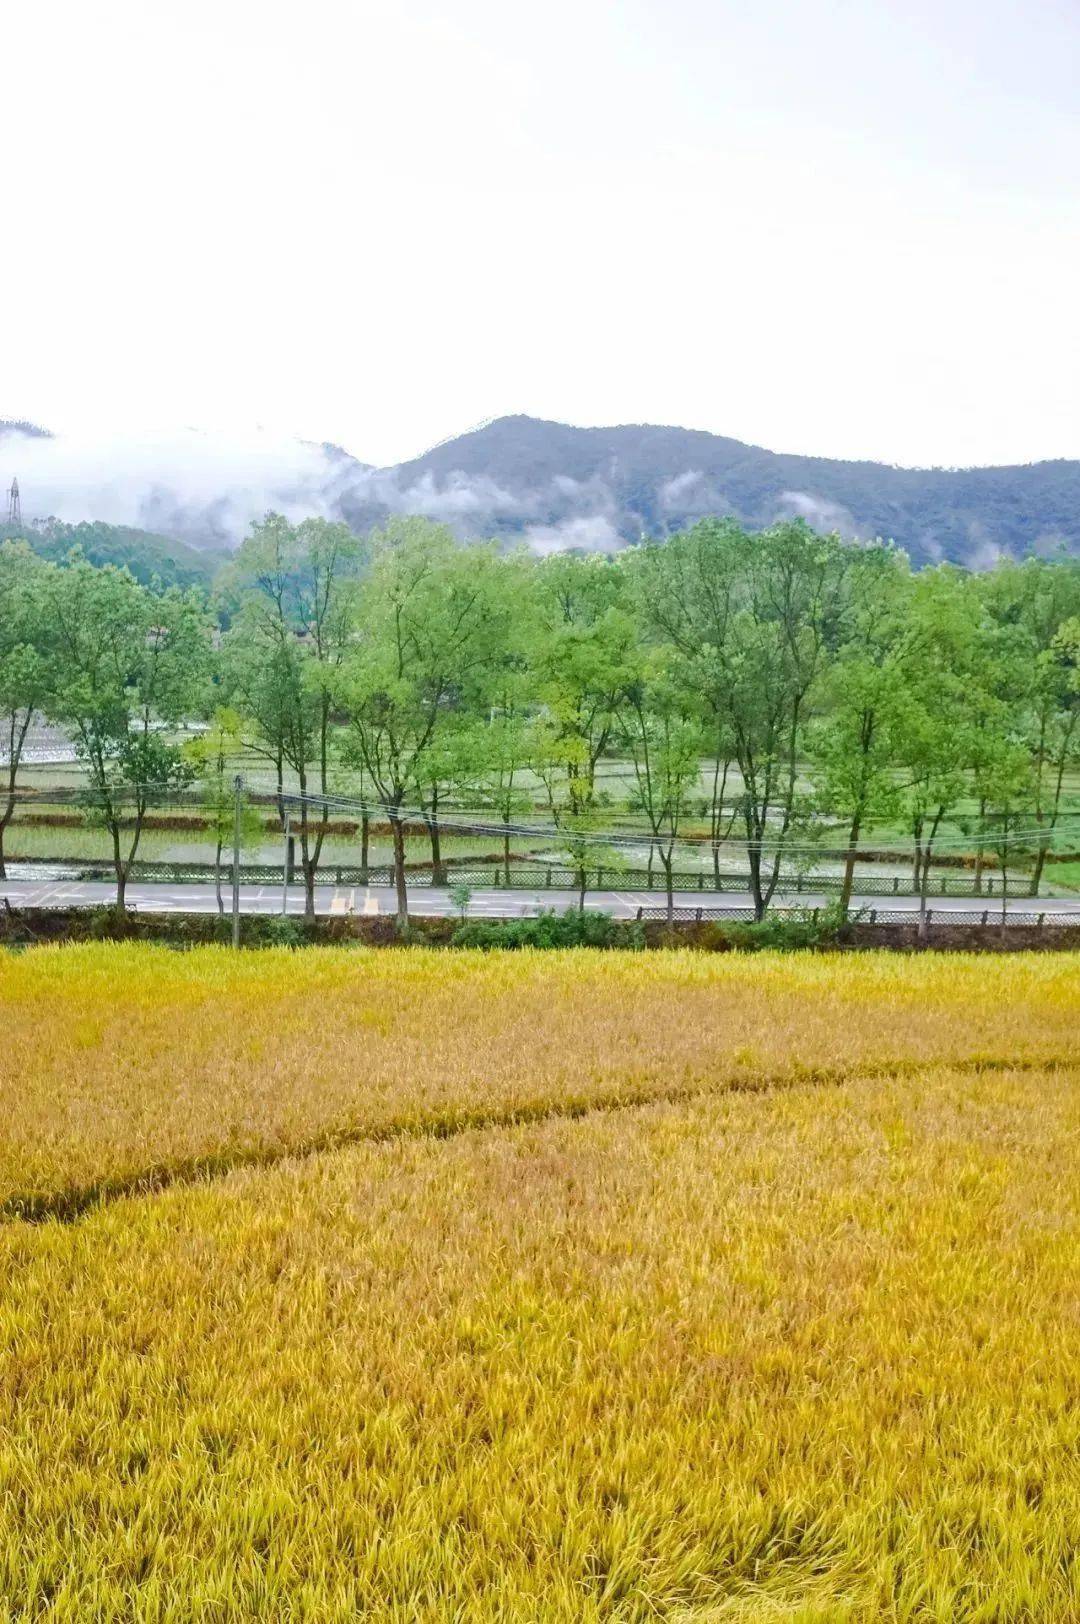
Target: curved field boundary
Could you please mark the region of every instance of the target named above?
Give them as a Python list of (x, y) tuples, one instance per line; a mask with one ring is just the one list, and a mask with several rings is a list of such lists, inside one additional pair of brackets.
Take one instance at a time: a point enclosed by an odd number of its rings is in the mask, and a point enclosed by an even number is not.
[[(73, 1223), (103, 1207), (127, 1199), (153, 1195), (178, 1185), (190, 1185), (219, 1179), (243, 1168), (267, 1168), (364, 1143), (378, 1144), (407, 1139), (450, 1139), (468, 1132), (508, 1128), (550, 1121), (569, 1121), (652, 1105), (672, 1105), (723, 1094), (762, 1094), (805, 1087), (839, 1087), (860, 1079), (901, 1080), (929, 1070), (935, 1062), (911, 1059), (837, 1067), (793, 1067), (755, 1077), (729, 1079), (720, 1084), (701, 1083), (656, 1090), (623, 1090), (587, 1097), (528, 1102), (509, 1107), (473, 1108), (423, 1113), (372, 1126), (346, 1125), (329, 1128), (289, 1146), (239, 1148), (149, 1165), (133, 1172), (51, 1192), (32, 1191), (14, 1192), (0, 1202), (0, 1224)], [(1046, 1058), (1012, 1059), (977, 1057), (939, 1063), (948, 1074), (964, 1076), (1003, 1072), (1080, 1073), (1076, 1057), (1052, 1056)]]

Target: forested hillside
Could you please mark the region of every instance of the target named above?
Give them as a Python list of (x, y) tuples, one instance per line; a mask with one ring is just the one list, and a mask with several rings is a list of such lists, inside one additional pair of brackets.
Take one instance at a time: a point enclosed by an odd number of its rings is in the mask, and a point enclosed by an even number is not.
[(474, 533), (525, 533), (541, 550), (568, 543), (601, 548), (672, 532), (703, 516), (731, 514), (755, 530), (785, 517), (803, 516), (818, 530), (896, 540), (917, 563), (949, 560), (982, 569), (997, 556), (1080, 552), (1080, 461), (1061, 460), (1021, 466), (962, 470), (897, 468), (882, 464), (780, 454), (733, 439), (693, 430), (645, 425), (584, 429), (519, 416), (500, 418), (393, 470), (398, 506), (434, 514)]
[(0, 539), (24, 539), (42, 559), (62, 563), (74, 549), (79, 548), (88, 561), (98, 566), (109, 564), (125, 567), (145, 586), (157, 580), (164, 586), (210, 586), (226, 555), (214, 549), (194, 547), (182, 541), (135, 528), (85, 521), (76, 525), (51, 520), (41, 524), (14, 526), (0, 525)]

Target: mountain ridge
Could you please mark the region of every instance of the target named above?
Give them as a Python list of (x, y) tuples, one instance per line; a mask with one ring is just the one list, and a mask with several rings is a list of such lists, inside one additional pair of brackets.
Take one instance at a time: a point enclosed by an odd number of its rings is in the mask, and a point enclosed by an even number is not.
[(860, 459), (823, 458), (775, 451), (704, 431), (643, 423), (585, 428), (517, 415), (495, 419), (390, 470), (400, 495), (411, 490), (453, 498), (469, 480), (486, 479), (503, 497), (501, 514), (493, 499), (492, 512), (508, 530), (556, 532), (591, 522), (594, 534), (617, 546), (643, 534), (665, 534), (709, 513), (730, 513), (754, 529), (793, 515), (853, 537), (887, 536), (906, 548), (918, 563), (944, 558), (980, 565), (998, 554), (1080, 549), (1080, 461), (1065, 459), (982, 468), (910, 468)]
[[(448, 523), (466, 540), (489, 535), (543, 552), (575, 547), (611, 552), (646, 535), (663, 536), (709, 514), (730, 514), (753, 530), (792, 516), (851, 538), (884, 537), (907, 549), (916, 565), (945, 559), (979, 569), (1001, 556), (1080, 554), (1080, 460), (1057, 458), (1034, 463), (965, 468), (914, 468), (862, 459), (842, 459), (778, 452), (703, 430), (648, 423), (584, 427), (514, 413), (493, 419), (397, 464), (379, 467), (361, 461), (338, 444), (299, 440), (246, 444), (234, 454), (221, 438), (193, 436), (170, 447), (117, 447), (104, 476), (82, 488), (65, 440), (26, 423), (0, 422), (0, 443), (23, 487), (23, 511), (73, 522), (87, 518), (142, 529), (204, 547), (236, 544), (251, 522), (271, 507), (295, 517), (318, 512), (366, 531), (396, 513), (417, 513)], [(16, 464), (25, 455), (27, 476)]]

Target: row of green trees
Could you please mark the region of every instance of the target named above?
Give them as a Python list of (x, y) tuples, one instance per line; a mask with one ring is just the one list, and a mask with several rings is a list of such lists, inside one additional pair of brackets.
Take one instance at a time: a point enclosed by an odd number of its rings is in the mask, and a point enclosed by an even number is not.
[[(110, 833), (120, 907), (151, 799), (201, 778), (224, 821), (232, 758), (243, 748), (272, 764), (283, 818), (288, 804), (310, 913), (333, 797), (345, 788), (382, 808), (391, 821), (399, 917), (407, 918), (404, 823), (419, 807), (430, 831), (436, 882), (444, 877), (439, 824), (447, 795), (485, 808), (508, 829), (541, 796), (579, 871), (581, 885), (611, 808), (601, 790), (600, 763), (615, 752), (629, 765), (632, 809), (643, 818), (671, 898), (677, 846), (690, 821), (708, 820), (716, 863), (724, 838), (745, 841), (756, 915), (763, 916), (788, 864), (827, 817), (847, 851), (841, 905), (849, 907), (858, 845), (875, 820), (906, 820), (913, 843), (913, 878), (924, 896), (942, 827), (962, 802), (975, 804), (971, 837), (980, 862), (1028, 848), (1035, 891), (1062, 811), (1067, 774), (1080, 758), (1080, 565), (1075, 561), (1004, 563), (980, 576), (946, 566), (912, 573), (903, 554), (886, 545), (852, 546), (793, 521), (750, 535), (730, 520), (707, 520), (661, 543), (644, 543), (613, 558), (567, 554), (539, 560), (490, 545), (462, 545), (444, 527), (404, 518), (364, 540), (323, 519), (293, 525), (272, 514), (244, 542), (211, 601), (201, 591), (153, 590), (117, 568), (43, 562), (17, 543), (0, 547), (0, 711), (5, 778), (0, 806), (0, 873), (24, 742), (35, 713), (68, 729), (86, 770), (91, 806)], [(198, 758), (170, 740), (169, 725), (198, 716), (215, 719)]]

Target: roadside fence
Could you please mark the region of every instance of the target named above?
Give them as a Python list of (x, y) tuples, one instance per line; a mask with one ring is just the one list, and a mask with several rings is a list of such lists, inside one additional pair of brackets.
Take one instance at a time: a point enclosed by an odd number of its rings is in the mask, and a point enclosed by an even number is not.
[[(472, 888), (577, 890), (582, 872), (568, 865), (527, 862), (469, 867), (456, 861), (445, 864), (446, 882), (465, 884)], [(172, 862), (135, 860), (129, 875), (133, 882), (178, 884), (214, 882), (214, 864), (197, 861)], [(623, 890), (664, 892), (667, 886), (662, 872), (600, 865), (586, 869), (586, 890)], [(20, 867), (63, 870), (64, 876), (79, 880), (111, 880), (114, 868), (107, 860), (52, 856), (6, 859), (10, 878), (18, 878)], [(394, 873), (388, 865), (320, 865), (317, 884), (340, 886), (392, 886)], [(672, 875), (672, 890), (678, 892), (746, 893), (751, 887), (749, 873), (696, 873), (683, 871)], [(1001, 896), (1000, 876), (984, 876), (982, 891), (977, 893), (966, 874), (942, 874), (934, 877), (928, 894), (937, 897)], [(808, 894), (840, 895), (842, 876), (798, 873), (782, 876), (776, 890), (786, 896)], [(900, 875), (857, 875), (854, 881), (857, 896), (914, 896), (912, 882)], [(241, 883), (281, 886), (285, 877), (282, 864), (240, 863)], [(433, 884), (431, 868), (407, 870), (409, 888), (426, 888)], [(223, 881), (231, 880), (232, 864), (224, 859), (220, 871)], [(1022, 877), (1013, 876), (1009, 888), (1022, 895)], [(290, 877), (290, 884), (303, 883), (298, 863)]]
[[(958, 925), (997, 926), (1001, 921), (1001, 909), (928, 909), (925, 915), (927, 926), (932, 929)], [(1008, 927), (1025, 926), (1040, 929), (1047, 927), (1072, 927), (1080, 929), (1080, 912), (1015, 910), (1009, 907), (1005, 916)], [(676, 907), (671, 914), (672, 922), (753, 922), (756, 917), (752, 908)], [(871, 908), (852, 911), (851, 924), (880, 925), (918, 925), (919, 912), (912, 908), (897, 910)], [(817, 922), (822, 910), (769, 906), (767, 918)], [(667, 907), (643, 906), (636, 910), (637, 921), (668, 921)]]

